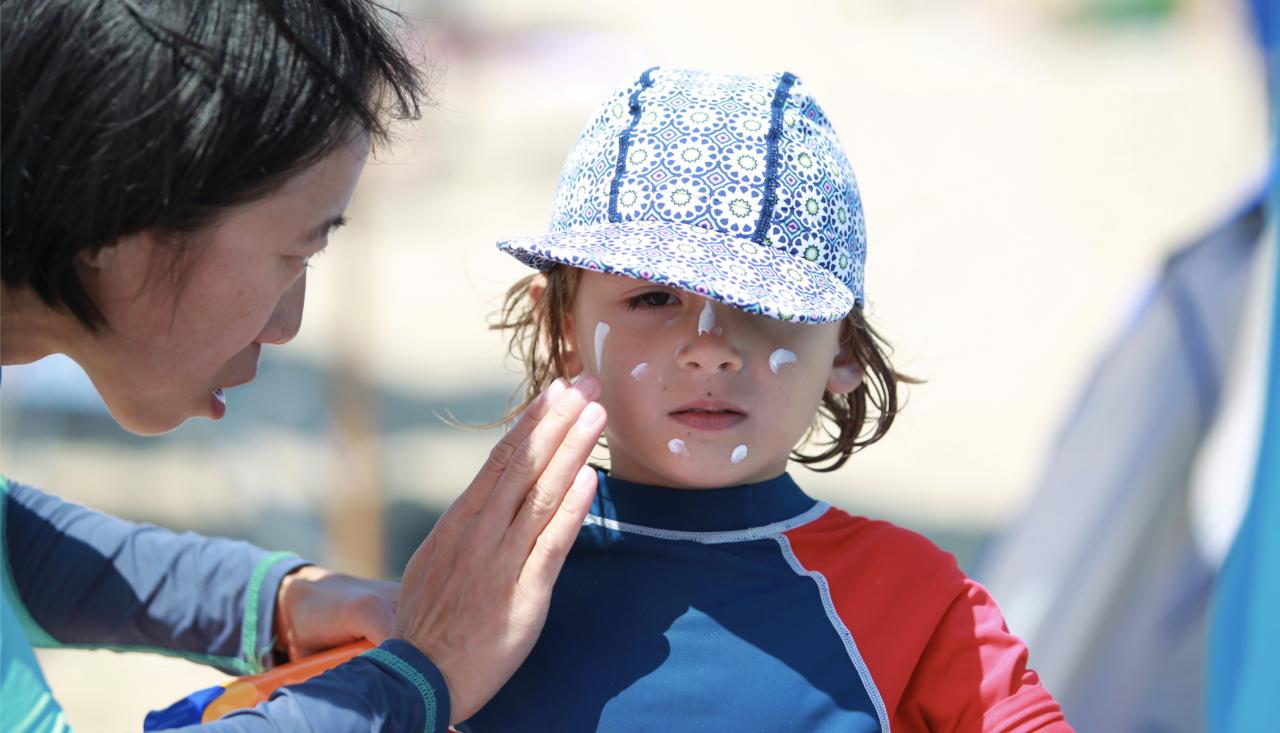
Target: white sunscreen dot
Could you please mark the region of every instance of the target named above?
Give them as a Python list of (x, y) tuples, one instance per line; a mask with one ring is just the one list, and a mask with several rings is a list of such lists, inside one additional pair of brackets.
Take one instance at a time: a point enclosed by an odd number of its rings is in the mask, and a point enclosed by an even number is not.
[(730, 458), (732, 464), (738, 464), (746, 458), (748, 453), (748, 448), (744, 443), (735, 447)]
[(687, 456), (689, 455), (684, 441), (678, 438), (673, 438), (668, 443), (668, 448), (671, 453), (678, 456), (681, 455)]
[(633, 378), (637, 380), (641, 379), (650, 366), (646, 363), (639, 363), (632, 369), (630, 373)]
[(715, 314), (710, 300), (706, 300), (698, 321), (698, 334), (703, 335), (712, 333), (716, 328)]
[(772, 352), (769, 357), (769, 365), (771, 370), (774, 374), (778, 374), (783, 366), (797, 362), (797, 358), (795, 354), (789, 350), (783, 348), (779, 348)]
[(597, 375), (601, 375), (602, 359), (602, 353), (605, 340), (610, 330), (610, 326), (607, 323), (599, 322), (596, 327), (594, 336), (595, 354), (595, 359), (597, 371)]

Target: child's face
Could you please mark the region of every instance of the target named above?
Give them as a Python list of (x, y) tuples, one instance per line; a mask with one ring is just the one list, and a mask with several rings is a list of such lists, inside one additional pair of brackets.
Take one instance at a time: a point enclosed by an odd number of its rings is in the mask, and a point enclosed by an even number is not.
[(629, 278), (583, 271), (566, 328), (568, 369), (595, 374), (604, 384), (600, 401), (609, 413), (607, 436), (614, 475), (627, 480), (684, 488), (731, 486), (774, 478), (784, 472), (790, 451), (813, 423), (824, 389), (846, 394), (862, 383), (862, 369), (838, 351), (839, 324), (793, 324), (746, 313), (688, 292)]

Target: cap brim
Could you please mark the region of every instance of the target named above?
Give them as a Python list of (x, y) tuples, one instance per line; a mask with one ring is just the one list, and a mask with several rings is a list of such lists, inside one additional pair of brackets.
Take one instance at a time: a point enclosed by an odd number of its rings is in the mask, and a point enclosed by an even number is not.
[(691, 225), (657, 221), (636, 221), (599, 224), (499, 242), (498, 247), (528, 265), (544, 271), (557, 264), (630, 277), (689, 291), (745, 311), (785, 321), (822, 323), (841, 320), (852, 310), (856, 299), (850, 289), (832, 273), (810, 261), (769, 246)]

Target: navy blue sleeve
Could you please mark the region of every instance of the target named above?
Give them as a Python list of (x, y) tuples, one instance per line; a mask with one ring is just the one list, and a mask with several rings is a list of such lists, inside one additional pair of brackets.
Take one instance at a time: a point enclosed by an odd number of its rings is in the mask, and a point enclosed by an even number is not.
[(180, 729), (188, 733), (263, 733), (281, 731), (324, 731), (328, 733), (403, 731), (410, 733), (445, 733), (449, 728), (450, 702), (441, 672), (417, 648), (402, 640), (389, 640), (378, 647), (303, 684), (282, 688), (266, 702), (254, 708), (236, 712), (210, 724)]
[(149, 525), (122, 520), (49, 495), (32, 488), (0, 479), (5, 509), (3, 576), (21, 602), (20, 615), (34, 646), (102, 647), (167, 653), (214, 666), (233, 674), (261, 672), (272, 645), (275, 592), (285, 574), (306, 563), (288, 553), (271, 553), (244, 542), (204, 537), (193, 533), (179, 534)]

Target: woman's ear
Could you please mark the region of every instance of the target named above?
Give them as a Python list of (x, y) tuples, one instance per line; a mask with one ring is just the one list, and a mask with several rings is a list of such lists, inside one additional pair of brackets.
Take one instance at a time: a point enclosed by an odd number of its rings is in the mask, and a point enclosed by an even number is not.
[(110, 243), (92, 250), (88, 249), (81, 250), (76, 256), (76, 264), (82, 271), (103, 272), (118, 269), (132, 262), (138, 253), (146, 254), (147, 244), (145, 233), (136, 233), (121, 237)]
[(98, 271), (105, 270), (111, 266), (118, 251), (115, 245), (109, 245), (93, 250), (82, 250), (76, 256), (76, 265), (83, 270)]
[[(573, 316), (571, 311), (566, 311), (563, 315), (560, 325), (560, 353), (563, 361), (566, 374), (560, 376), (571, 378), (575, 377), (581, 373), (583, 368), (575, 330)], [(546, 274), (539, 273), (530, 284), (528, 293), (536, 311), (543, 303), (548, 285)], [(549, 339), (551, 335), (549, 329), (547, 335)]]
[(157, 242), (157, 236), (148, 230), (121, 237), (107, 245), (93, 250), (84, 249), (75, 256), (75, 268), (94, 301), (136, 296), (146, 284), (156, 265), (155, 258), (165, 251)]

